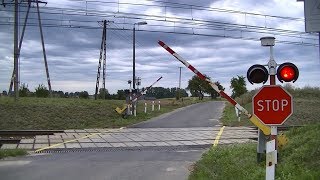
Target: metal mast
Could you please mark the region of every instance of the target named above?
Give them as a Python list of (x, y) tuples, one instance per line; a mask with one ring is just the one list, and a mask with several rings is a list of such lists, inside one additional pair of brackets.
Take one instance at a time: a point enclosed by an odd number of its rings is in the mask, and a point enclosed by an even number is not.
[(100, 55), (98, 67), (96, 83), (95, 96), (95, 100), (97, 99), (99, 87), (100, 75), (101, 65), (101, 61), (103, 61), (103, 91), (102, 98), (105, 99), (105, 95), (106, 91), (105, 85), (106, 67), (106, 30), (107, 22), (105, 19), (103, 22), (103, 28), (102, 39), (100, 51)]

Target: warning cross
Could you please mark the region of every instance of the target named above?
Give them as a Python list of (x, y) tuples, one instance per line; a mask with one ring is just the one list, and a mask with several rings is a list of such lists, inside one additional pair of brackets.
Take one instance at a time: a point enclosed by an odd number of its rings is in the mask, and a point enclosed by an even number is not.
[(253, 114), (255, 114), (264, 124), (269, 125), (281, 125), (292, 115), (293, 111), (293, 99), (291, 95), (284, 89), (280, 86), (274, 85), (271, 85), (267, 86), (263, 86), (257, 93), (253, 98)]

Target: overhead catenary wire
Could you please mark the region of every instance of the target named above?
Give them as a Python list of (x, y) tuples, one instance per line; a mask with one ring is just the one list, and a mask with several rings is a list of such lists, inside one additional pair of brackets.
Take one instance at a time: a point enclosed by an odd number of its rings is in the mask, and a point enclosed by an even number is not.
[[(142, 29), (136, 31), (141, 31), (153, 33), (162, 33), (175, 34), (188, 35), (203, 36), (208, 37), (225, 38), (234, 39), (245, 40), (258, 41), (260, 40), (256, 37), (249, 37), (233, 36), (229, 35), (209, 34), (198, 33), (182, 32), (167, 31), (155, 30), (147, 30), (145, 29), (141, 30)], [(70, 25), (50, 24), (42, 24), (43, 27), (56, 28), (63, 28), (82, 29), (97, 29), (100, 27), (96, 26), (92, 26), (76, 25)], [(299, 42), (295, 41), (280, 40), (276, 40), (277, 43), (306, 46), (314, 46), (318, 47), (319, 46), (316, 41), (316, 43), (311, 43), (300, 41)], [(130, 30), (131, 32), (131, 29), (127, 28), (110, 28), (108, 29), (115, 30)], [(1, 23), (0, 21), (0, 25), (11, 25), (14, 23)], [(27, 26), (36, 26), (36, 24), (32, 23), (28, 23)]]
[[(130, 13), (118, 12), (117, 13), (110, 11), (108, 11), (90, 10), (93, 11), (86, 14), (85, 13), (86, 10), (68, 8), (44, 7), (44, 8), (49, 11), (43, 13), (45, 13), (53, 15), (61, 15), (63, 14), (59, 11), (64, 11), (63, 15), (74, 16), (91, 17), (89, 16), (96, 17), (102, 17), (100, 18), (112, 17), (121, 19), (122, 18), (133, 19), (137, 19), (152, 20), (162, 22), (181, 23), (185, 24), (188, 23), (190, 24), (199, 26), (200, 25), (225, 25), (223, 26), (242, 28), (254, 30), (267, 30), (275, 32), (280, 32), (285, 33), (313, 35), (316, 36), (315, 34), (312, 34), (299, 31), (296, 31), (285, 29), (270, 28), (263, 26), (257, 26), (242, 24), (231, 23), (225, 22), (215, 21), (211, 20), (195, 19), (180, 17), (174, 17), (174, 21), (169, 19), (173, 19), (172, 18), (163, 16), (155, 15), (150, 15), (134, 13)], [(131, 17), (128, 15), (131, 15), (135, 17)], [(55, 12), (49, 12), (51, 11), (57, 11)], [(125, 15), (127, 16), (122, 16)]]

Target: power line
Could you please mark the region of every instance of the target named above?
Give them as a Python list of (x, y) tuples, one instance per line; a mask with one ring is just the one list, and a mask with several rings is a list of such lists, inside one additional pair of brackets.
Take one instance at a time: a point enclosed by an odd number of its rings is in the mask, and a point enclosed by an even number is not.
[(162, 5), (156, 4), (158, 5), (149, 4), (137, 3), (123, 2), (117, 1), (119, 2), (102, 1), (92, 0), (94, 1), (88, 0), (72, 0), (74, 1), (90, 3), (110, 4), (118, 4), (138, 6), (142, 6), (159, 7), (170, 7), (180, 9), (191, 9), (195, 10), (212, 11), (228, 13), (240, 14), (244, 14), (256, 16), (266, 17), (282, 19), (294, 21), (304, 21), (304, 18), (291, 17), (285, 16), (281, 16), (265, 14), (248, 12), (222, 8), (217, 8), (205, 6), (202, 6), (194, 4), (180, 3), (167, 1), (153, 0), (146, 0), (144, 1), (151, 2), (162, 3), (166, 5)]
[[(209, 34), (198, 33), (180, 32), (168, 31), (154, 30), (136, 30), (139, 31), (154, 33), (162, 33), (175, 34), (188, 35), (201, 36), (208, 37), (225, 38), (242, 40), (261, 41), (257, 38), (255, 37), (251, 37), (233, 36), (229, 35)], [(93, 26), (87, 26), (71, 25), (67, 25), (47, 24), (42, 24), (43, 27), (54, 28), (58, 28), (56, 27), (62, 28), (81, 29), (98, 29), (101, 27)], [(317, 47), (320, 46), (316, 43), (302, 42), (304, 41), (299, 42), (295, 41), (279, 40), (276, 40), (277, 43), (288, 44), (294, 45), (309, 46), (313, 46)], [(109, 28), (107, 29), (114, 30), (122, 30), (126, 31), (130, 30), (131, 32), (131, 29), (125, 28)], [(0, 25), (11, 25), (14, 23), (0, 23)], [(37, 26), (33, 23), (28, 23), (27, 26)]]
[[(154, 15), (149, 15), (133, 13), (116, 12), (92, 10), (93, 12), (87, 11), (89, 10), (77, 9), (65, 8), (47, 7), (43, 7), (46, 9), (50, 11), (55, 10), (53, 11), (58, 11), (60, 12), (43, 12), (48, 14), (77, 16), (90, 17), (90, 16), (95, 17), (103, 17), (101, 18), (110, 17), (116, 18), (139, 19), (157, 21), (162, 22), (166, 22), (186, 24), (186, 23), (194, 26), (195, 25), (199, 26), (200, 25), (206, 25), (204, 26), (212, 25), (216, 26), (218, 25), (230, 28), (236, 28), (234, 27), (254, 30), (266, 30), (274, 32), (290, 33), (295, 34), (310, 34), (305, 32), (283, 29), (271, 28), (260, 26), (255, 26), (243, 24), (230, 23), (226, 22), (208, 20), (187, 18), (177, 17), (173, 18), (176, 20), (170, 20), (170, 17)], [(119, 16), (119, 14), (125, 15), (127, 16)], [(129, 17), (129, 15), (132, 15), (136, 17)], [(63, 15), (60, 11), (64, 11)], [(110, 14), (111, 15), (106, 15), (106, 14)]]

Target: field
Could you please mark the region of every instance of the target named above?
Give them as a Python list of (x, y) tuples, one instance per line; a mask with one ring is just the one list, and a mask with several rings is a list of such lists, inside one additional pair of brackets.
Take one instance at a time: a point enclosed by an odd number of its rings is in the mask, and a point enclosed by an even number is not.
[(15, 102), (13, 98), (4, 97), (0, 97), (0, 130), (43, 129), (68, 129), (103, 128), (112, 128), (125, 126), (140, 122), (181, 107), (200, 102), (197, 98), (184, 98), (184, 102), (173, 99), (161, 99), (162, 106), (160, 111), (157, 110), (157, 106), (155, 106), (155, 111), (151, 112), (151, 106), (149, 101), (148, 108), (148, 113), (144, 114), (144, 101), (139, 101), (136, 117), (131, 116), (126, 119), (124, 119), (113, 110), (117, 107), (122, 107), (125, 101), (119, 100), (102, 100), (58, 98), (20, 98), (18, 102)]

